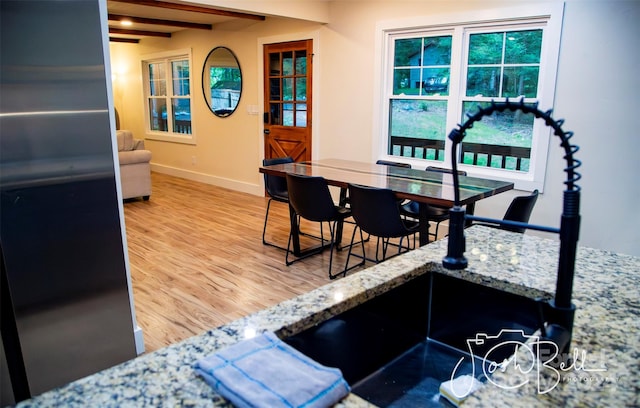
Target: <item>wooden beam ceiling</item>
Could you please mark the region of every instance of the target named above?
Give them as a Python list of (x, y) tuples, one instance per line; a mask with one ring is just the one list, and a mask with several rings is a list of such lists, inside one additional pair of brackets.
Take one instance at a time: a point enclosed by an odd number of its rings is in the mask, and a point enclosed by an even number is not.
[(158, 7), (163, 8), (207, 14), (217, 15), (230, 17), (248, 19), (261, 21), (265, 20), (265, 16), (251, 14), (219, 9), (183, 4), (152, 0), (110, 0), (113, 1), (143, 6)]
[(117, 28), (109, 28), (109, 33), (112, 34), (130, 35), (145, 36), (162, 37), (167, 38), (171, 38), (171, 33), (163, 32), (159, 32), (140, 30), (121, 29)]
[(141, 24), (158, 25), (197, 29), (212, 30), (212, 24), (207, 24), (187, 22), (170, 20), (159, 19), (155, 19), (139, 17), (128, 16), (115, 14), (108, 14), (108, 19), (111, 21), (120, 21), (127, 20), (133, 23)]
[(109, 41), (112, 42), (131, 43), (139, 43), (140, 40), (135, 38), (127, 38), (113, 37), (109, 37)]
[[(209, 23), (204, 23), (202, 19), (198, 22), (188, 21), (193, 18), (193, 15), (189, 16), (188, 13), (193, 13), (204, 14), (221, 18), (227, 17), (231, 19), (247, 19), (257, 21), (263, 21), (267, 18), (265, 16), (199, 6), (180, 3), (175, 3), (157, 0), (108, 0), (111, 2), (125, 3), (134, 6), (140, 6), (136, 13), (129, 10), (125, 11), (110, 13), (108, 15), (108, 20), (112, 22), (119, 21), (128, 21), (134, 24), (142, 25), (163, 27), (156, 30), (150, 29), (141, 30), (125, 28), (109, 27), (109, 33), (117, 35), (127, 35), (143, 37), (156, 37), (171, 38), (170, 27), (175, 27), (191, 29), (213, 30), (213, 24)], [(184, 12), (178, 18), (183, 21), (164, 19), (164, 15), (156, 15), (159, 13), (155, 13), (157, 18), (149, 18), (139, 16), (145, 14), (145, 7), (155, 7), (162, 10), (174, 10), (177, 12)], [(125, 42), (138, 43), (139, 39), (115, 37), (110, 37), (110, 42)]]

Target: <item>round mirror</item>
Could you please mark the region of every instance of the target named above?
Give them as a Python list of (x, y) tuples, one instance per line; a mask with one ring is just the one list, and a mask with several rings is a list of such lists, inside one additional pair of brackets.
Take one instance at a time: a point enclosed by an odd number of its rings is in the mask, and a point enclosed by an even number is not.
[(232, 114), (236, 109), (241, 96), (242, 86), (242, 76), (238, 61), (232, 51), (225, 47), (215, 47), (208, 55), (204, 64), (202, 76), (202, 82), (204, 97), (209, 107), (214, 114), (219, 117), (226, 117)]

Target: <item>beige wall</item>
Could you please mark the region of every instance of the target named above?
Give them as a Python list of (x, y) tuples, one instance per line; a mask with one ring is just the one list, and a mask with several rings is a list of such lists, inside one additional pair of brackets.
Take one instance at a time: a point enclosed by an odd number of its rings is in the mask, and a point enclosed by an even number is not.
[[(262, 155), (260, 122), (263, 114), (252, 115), (247, 112), (248, 105), (259, 105), (258, 101), (261, 97), (261, 80), (258, 76), (258, 38), (289, 33), (307, 32), (317, 28), (318, 24), (277, 18), (271, 18), (264, 22), (245, 22), (242, 29), (225, 30), (221, 25), (211, 31), (197, 30), (185, 30), (173, 35), (171, 39), (143, 39), (139, 44), (111, 43), (111, 62), (114, 73), (114, 103), (120, 114), (122, 128), (129, 128), (139, 137), (145, 137), (143, 101), (141, 56), (164, 51), (188, 48), (192, 49), (192, 126), (196, 141), (195, 145), (164, 142), (148, 139), (144, 142), (153, 154), (153, 163), (156, 170), (256, 194), (260, 194), (264, 190), (259, 186), (261, 179), (257, 171)], [(243, 75), (243, 91), (239, 106), (234, 114), (226, 118), (218, 118), (209, 111), (203, 96), (201, 84), (202, 66), (210, 50), (218, 46), (227, 46), (237, 55)]]
[[(195, 146), (146, 140), (147, 146), (152, 150), (154, 169), (257, 194), (262, 194), (261, 177), (256, 170), (263, 156), (261, 115), (248, 115), (247, 105), (258, 105), (261, 110), (262, 90), (260, 45), (271, 40), (314, 38), (314, 158), (338, 157), (359, 160), (374, 160), (379, 147), (375, 138), (374, 100), (376, 83), (376, 24), (384, 20), (477, 10), (490, 16), (492, 8), (525, 3), (521, 1), (496, 2), (482, 1), (457, 2), (443, 1), (331, 1), (329, 5), (329, 23), (325, 25), (311, 22), (269, 18), (263, 22), (252, 22), (238, 29), (228, 30), (217, 28), (210, 32), (192, 30), (183, 32), (170, 39), (143, 40), (139, 45), (111, 43), (112, 67), (117, 76), (114, 82), (114, 99), (121, 116), (122, 127), (128, 127), (140, 136), (144, 135), (142, 104), (140, 54), (191, 47), (193, 51), (193, 126), (198, 141)], [(635, 69), (640, 63), (636, 42), (640, 32), (636, 22), (640, 16), (640, 3), (636, 1), (572, 0), (566, 1), (554, 117), (567, 119), (563, 129), (575, 131), (574, 141), (582, 148), (576, 157), (583, 160), (581, 244), (640, 256), (640, 218), (635, 211), (634, 198), (640, 196), (640, 185), (634, 176), (640, 143), (629, 125), (639, 110), (636, 93), (640, 86)], [(237, 112), (229, 118), (217, 118), (207, 111), (200, 84), (201, 67), (209, 50), (218, 45), (229, 46), (238, 56), (243, 73), (243, 93)], [(559, 226), (564, 176), (562, 154), (556, 139), (552, 140), (544, 193), (539, 200), (531, 222)], [(475, 213), (500, 218), (513, 196), (523, 192), (512, 192), (481, 201)], [(129, 67), (122, 74), (118, 64)]]

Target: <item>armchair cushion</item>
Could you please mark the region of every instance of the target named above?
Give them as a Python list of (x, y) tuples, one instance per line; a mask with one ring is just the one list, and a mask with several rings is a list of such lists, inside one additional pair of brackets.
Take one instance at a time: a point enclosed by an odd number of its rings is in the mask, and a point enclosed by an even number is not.
[(117, 130), (116, 134), (117, 138), (118, 155), (120, 170), (120, 174), (123, 198), (143, 197), (146, 201), (151, 193), (150, 161), (152, 153), (144, 148), (144, 140), (134, 138), (132, 132), (128, 130)]
[(151, 152), (147, 150), (133, 150), (131, 151), (120, 151), (118, 154), (119, 158), (120, 166), (139, 163), (146, 163), (150, 162), (151, 158)]
[(117, 140), (118, 151), (129, 151), (134, 150), (135, 146), (134, 139), (131, 131), (127, 130), (117, 130), (116, 134)]

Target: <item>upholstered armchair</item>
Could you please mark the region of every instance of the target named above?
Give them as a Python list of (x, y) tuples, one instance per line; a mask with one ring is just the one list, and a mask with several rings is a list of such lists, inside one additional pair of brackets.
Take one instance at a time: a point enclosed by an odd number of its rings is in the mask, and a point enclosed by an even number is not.
[(151, 193), (151, 181), (150, 168), (151, 152), (144, 149), (144, 140), (138, 139), (134, 139), (131, 131), (127, 130), (116, 130), (121, 183), (123, 199), (141, 197), (145, 200), (149, 200)]

